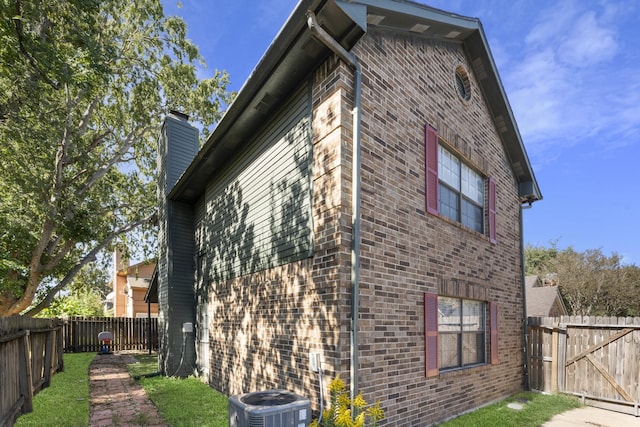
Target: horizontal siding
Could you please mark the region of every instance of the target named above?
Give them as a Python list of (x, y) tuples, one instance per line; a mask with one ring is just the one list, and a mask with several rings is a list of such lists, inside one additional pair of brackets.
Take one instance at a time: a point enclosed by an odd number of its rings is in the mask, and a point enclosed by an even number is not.
[(171, 142), (167, 148), (167, 162), (166, 169), (167, 175), (166, 190), (166, 194), (171, 191), (175, 184), (191, 162), (197, 153), (199, 144), (198, 134), (198, 130), (190, 125), (188, 122), (167, 117), (165, 125), (167, 137)]
[(167, 187), (167, 154), (168, 148), (167, 127), (167, 123), (165, 120), (158, 143), (158, 218), (159, 222), (158, 239), (158, 248), (159, 252), (158, 267), (158, 289), (159, 315), (160, 320), (162, 323), (162, 314), (167, 312), (167, 296), (168, 286), (166, 285), (167, 279), (167, 270), (168, 266), (167, 253), (167, 205), (166, 194), (168, 194)]
[(311, 178), (310, 95), (306, 86), (297, 92), (283, 109), (230, 165), (226, 168), (208, 185), (205, 196), (205, 212), (199, 209), (196, 218), (196, 244), (199, 257), (199, 274), (206, 276), (205, 282), (224, 280), (310, 256), (312, 248), (311, 205)]
[[(168, 116), (165, 121), (159, 142), (159, 174), (158, 179), (159, 195), (159, 236), (158, 285), (159, 315), (158, 320), (160, 340), (159, 362), (163, 372), (169, 375), (188, 375), (195, 362), (195, 354), (192, 343), (183, 349), (182, 334), (181, 330), (184, 322), (195, 322), (194, 283), (194, 209), (193, 205), (167, 200), (166, 196), (170, 191), (191, 162), (198, 150), (198, 130), (185, 121)], [(183, 358), (182, 372), (177, 371)]]

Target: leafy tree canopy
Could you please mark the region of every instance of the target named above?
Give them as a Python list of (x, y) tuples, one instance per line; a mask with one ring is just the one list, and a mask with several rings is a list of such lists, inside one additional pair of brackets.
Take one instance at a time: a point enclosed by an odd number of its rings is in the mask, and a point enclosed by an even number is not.
[[(108, 271), (102, 263), (96, 262), (85, 265), (72, 280), (65, 290), (58, 292), (49, 305), (37, 314), (37, 317), (57, 317), (80, 316), (103, 316), (107, 315), (104, 302), (109, 292), (111, 291)], [(49, 286), (41, 285), (36, 296), (36, 300), (38, 301), (46, 297), (49, 293)], [(51, 286), (56, 286), (54, 282)]]
[(575, 315), (616, 316), (640, 316), (640, 268), (632, 264), (628, 265), (624, 264), (620, 255), (616, 253), (607, 256), (599, 249), (589, 249), (579, 253), (571, 247), (559, 249), (554, 241), (549, 247), (540, 247), (528, 245), (525, 248), (525, 270), (528, 275), (537, 275), (544, 279), (550, 276), (556, 281), (570, 314)]
[[(212, 78), (198, 79), (198, 69), (205, 66), (196, 46), (187, 39), (185, 22), (175, 17), (165, 17), (159, 0), (73, 0), (38, 2), (18, 0), (0, 0), (0, 105), (0, 317), (21, 313), (33, 315), (51, 303), (55, 294), (71, 282), (80, 269), (127, 232), (136, 230), (139, 239), (151, 238), (156, 214), (155, 155), (161, 120), (172, 108), (186, 113), (200, 125), (204, 137), (219, 119), (221, 109), (229, 103), (232, 95), (226, 91), (227, 72), (214, 71)], [(50, 283), (47, 295), (35, 306), (31, 305), (38, 290)], [(129, 246), (140, 247), (140, 242), (129, 242)]]

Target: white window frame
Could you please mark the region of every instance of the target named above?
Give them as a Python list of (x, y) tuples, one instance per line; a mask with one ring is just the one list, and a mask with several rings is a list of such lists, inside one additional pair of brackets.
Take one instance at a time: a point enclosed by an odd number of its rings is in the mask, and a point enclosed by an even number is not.
[[(487, 179), (468, 165), (458, 156), (439, 142), (438, 147), (438, 210), (444, 216), (482, 234), (485, 234), (485, 216), (486, 212), (485, 191)], [(477, 215), (468, 215), (464, 214), (469, 207)]]

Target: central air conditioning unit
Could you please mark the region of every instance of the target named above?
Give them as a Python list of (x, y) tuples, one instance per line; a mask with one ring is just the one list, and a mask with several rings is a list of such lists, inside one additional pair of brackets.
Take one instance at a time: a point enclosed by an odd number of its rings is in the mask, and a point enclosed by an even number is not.
[(274, 389), (229, 397), (229, 427), (308, 427), (311, 420), (310, 400), (285, 390)]

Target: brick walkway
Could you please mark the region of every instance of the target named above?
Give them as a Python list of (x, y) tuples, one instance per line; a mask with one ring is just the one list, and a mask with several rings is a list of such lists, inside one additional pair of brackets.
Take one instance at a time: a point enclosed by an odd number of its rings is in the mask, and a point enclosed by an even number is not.
[(138, 385), (130, 376), (125, 365), (136, 361), (130, 356), (125, 354), (110, 354), (108, 355), (97, 355), (91, 364), (89, 373), (90, 381), (90, 427), (131, 427), (135, 426), (156, 427), (167, 427), (166, 423), (161, 418), (156, 408), (147, 396), (143, 388)]

